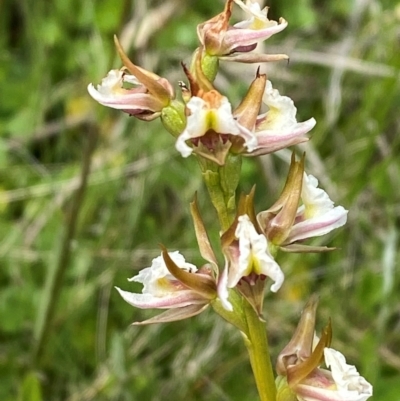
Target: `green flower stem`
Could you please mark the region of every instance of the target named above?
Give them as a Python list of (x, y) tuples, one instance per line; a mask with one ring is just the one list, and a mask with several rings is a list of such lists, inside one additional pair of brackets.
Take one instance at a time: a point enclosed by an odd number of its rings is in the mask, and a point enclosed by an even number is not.
[(236, 192), (239, 182), (242, 163), (242, 158), (240, 155), (236, 155), (228, 154), (225, 161), (225, 165), (219, 168), (219, 170), (221, 187), (224, 194), (225, 201), (228, 213), (232, 218), (232, 222), (236, 213), (236, 202), (235, 200)]
[(230, 212), (226, 204), (225, 195), (221, 187), (219, 179), (219, 173), (209, 170), (203, 173), (203, 177), (206, 184), (211, 201), (217, 212), (222, 232), (224, 232), (229, 228), (233, 221), (234, 217), (234, 213)]
[[(214, 310), (218, 313), (226, 320), (235, 325), (242, 332), (245, 344), (248, 350), (250, 361), (261, 401), (276, 401), (276, 390), (274, 374), (271, 363), (265, 325), (248, 301), (243, 298), (238, 302), (233, 302), (234, 306), (234, 313), (224, 311), (223, 307), (217, 302), (212, 303)], [(224, 166), (220, 166), (209, 160), (199, 157), (199, 162), (206, 185), (212, 202), (217, 212), (221, 226), (221, 231), (224, 232), (230, 227), (234, 220), (236, 215), (235, 195), (239, 181), (241, 166), (241, 157), (236, 155), (228, 154), (226, 158)], [(232, 291), (230, 295), (231, 304), (237, 297), (236, 292)]]
[(233, 307), (233, 311), (229, 311), (225, 309), (220, 300), (217, 298), (210, 303), (216, 313), (220, 315), (222, 318), (236, 327), (242, 332), (244, 336), (249, 336), (246, 318), (242, 306), (243, 300), (241, 296), (234, 290), (230, 290), (229, 295), (229, 300)]
[(225, 232), (231, 225), (235, 219), (236, 211), (235, 194), (239, 182), (241, 166), (241, 156), (228, 154), (226, 158), (224, 166), (220, 166), (213, 162), (199, 157), (199, 162), (206, 185), (212, 202), (217, 212), (222, 232)]
[(261, 321), (249, 302), (243, 301), (243, 308), (247, 321), (249, 337), (243, 336), (245, 344), (248, 350), (251, 364), (257, 387), (261, 401), (276, 401), (276, 390), (275, 381), (269, 351), (265, 323)]

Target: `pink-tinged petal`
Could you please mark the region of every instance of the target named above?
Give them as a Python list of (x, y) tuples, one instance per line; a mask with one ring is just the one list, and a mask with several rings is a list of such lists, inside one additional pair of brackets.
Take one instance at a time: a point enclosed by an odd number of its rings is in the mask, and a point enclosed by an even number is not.
[(203, 304), (207, 302), (204, 297), (190, 290), (181, 290), (162, 297), (157, 297), (149, 293), (141, 294), (133, 293), (126, 291), (124, 291), (117, 287), (116, 288), (124, 300), (133, 306), (138, 308), (145, 309), (156, 308), (161, 309), (178, 308), (194, 304)]
[(314, 217), (301, 222), (297, 223), (293, 226), (290, 234), (286, 241), (288, 244), (293, 242), (312, 237), (325, 235), (331, 231), (342, 226), (346, 223), (347, 219), (347, 215), (348, 211), (341, 206), (337, 206), (321, 216)]
[(91, 83), (88, 87), (88, 91), (91, 96), (99, 103), (105, 106), (124, 111), (130, 114), (137, 114), (142, 113), (146, 111), (151, 112), (155, 112), (162, 109), (162, 104), (151, 96), (147, 94), (137, 93), (132, 92), (132, 93), (128, 90), (123, 94), (114, 94), (107, 96), (102, 94), (96, 90)]
[[(268, 7), (261, 9), (259, 3), (250, 0), (246, 1), (246, 4), (239, 0), (234, 0), (237, 5), (242, 8), (245, 13), (249, 15), (249, 18), (234, 25), (232, 29), (227, 31), (226, 37), (229, 37), (231, 31), (237, 30), (242, 31), (241, 37), (237, 39), (236, 44), (241, 40), (250, 40), (250, 43), (244, 42), (244, 46), (258, 41), (267, 39), (274, 34), (279, 32), (286, 28), (287, 22), (282, 18), (278, 22), (268, 19), (267, 15), (268, 13)], [(258, 39), (250, 39), (253, 33), (260, 33), (261, 37)]]
[[(372, 396), (372, 386), (359, 374), (354, 366), (347, 365), (344, 356), (339, 352), (329, 348), (324, 348), (325, 359), (325, 363), (330, 366), (332, 371), (318, 368), (304, 380), (298, 384), (293, 389), (298, 396), (302, 401), (365, 401)], [(332, 359), (334, 357), (334, 361), (331, 367)], [(340, 361), (337, 361), (338, 354)]]
[(124, 300), (133, 306), (143, 309), (155, 308), (164, 309), (179, 310), (175, 312), (167, 312), (153, 318), (137, 324), (144, 324), (157, 323), (183, 319), (200, 313), (216, 296), (216, 284), (211, 275), (211, 270), (204, 267), (198, 272), (196, 266), (186, 262), (184, 258), (178, 251), (172, 252), (168, 252), (164, 248), (161, 256), (153, 259), (151, 266), (140, 271), (136, 276), (132, 277), (129, 281), (135, 281), (143, 284), (142, 294), (133, 293), (116, 288)]
[(287, 23), (285, 20), (281, 19), (280, 23), (277, 25), (258, 30), (234, 27), (227, 31), (224, 37), (224, 50), (225, 54), (234, 53), (236, 49), (244, 48), (267, 39), (273, 35), (282, 31), (287, 27)]
[(313, 176), (304, 173), (301, 197), (303, 204), (298, 209), (295, 223), (287, 240), (291, 242), (301, 239), (323, 235), (345, 224), (347, 220), (347, 211), (342, 206), (334, 207), (334, 203), (329, 197), (327, 193), (322, 189), (318, 187), (318, 180)]
[(316, 120), (312, 118), (301, 123), (296, 123), (289, 127), (285, 128), (272, 129), (268, 129), (256, 131), (256, 135), (258, 142), (258, 147), (262, 147), (267, 148), (268, 146), (276, 148), (284, 143), (292, 143), (299, 140), (299, 137), (302, 142), (308, 140), (308, 138), (303, 136), (311, 130), (316, 124)]
[(295, 388), (295, 392), (300, 400), (305, 401), (354, 401), (348, 398), (343, 398), (338, 392), (315, 386), (303, 384), (298, 384)]
[(313, 118), (301, 123), (297, 123), (288, 129), (282, 130), (265, 130), (256, 132), (257, 146), (252, 152), (249, 152), (251, 156), (256, 156), (275, 152), (284, 148), (308, 141), (309, 137), (304, 136), (315, 126), (316, 122), (314, 118)]
[(147, 320), (140, 322), (134, 322), (133, 325), (143, 325), (160, 323), (164, 323), (182, 320), (191, 317), (195, 316), (203, 312), (208, 306), (208, 304), (204, 305), (201, 304), (197, 305), (190, 305), (183, 307), (169, 310), (162, 313), (161, 314)]
[[(103, 105), (124, 111), (131, 114), (139, 114), (145, 112), (153, 112), (160, 111), (164, 106), (163, 102), (162, 102), (151, 94), (146, 93), (146, 88), (141, 85), (134, 76), (125, 74), (125, 72), (121, 70), (111, 70), (106, 77), (102, 79), (101, 84), (95, 88), (93, 84), (88, 84), (88, 92), (98, 102)], [(138, 87), (127, 89), (123, 88), (124, 82), (127, 82), (131, 84), (138, 85)]]

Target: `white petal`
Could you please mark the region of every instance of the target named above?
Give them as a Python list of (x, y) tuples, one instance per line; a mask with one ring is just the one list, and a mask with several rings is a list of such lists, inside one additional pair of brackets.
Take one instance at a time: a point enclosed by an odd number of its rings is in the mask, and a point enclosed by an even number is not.
[(178, 136), (175, 146), (182, 156), (186, 157), (190, 156), (193, 151), (191, 147), (186, 144), (187, 140), (199, 138), (205, 135), (207, 131), (211, 129), (220, 134), (241, 135), (249, 147), (254, 147), (256, 139), (252, 134), (238, 123), (234, 118), (232, 114), (232, 107), (227, 97), (221, 96), (220, 102), (218, 108), (214, 108), (202, 98), (193, 96), (186, 105), (191, 114), (187, 118), (187, 123), (184, 131)]
[(188, 146), (185, 142), (186, 140), (190, 139), (190, 135), (188, 138), (183, 132), (178, 138), (175, 145), (176, 150), (180, 153), (182, 157), (186, 158), (190, 156), (192, 154), (193, 150), (192, 148)]
[(90, 85), (93, 89), (94, 90), (97, 90), (100, 94), (105, 95), (110, 95), (114, 93), (116, 89), (121, 88), (123, 83), (123, 71), (119, 70), (113, 70), (109, 71), (106, 77), (102, 79), (101, 84), (96, 86), (98, 87), (95, 89), (91, 83)]
[(223, 97), (220, 104), (219, 108), (215, 110), (215, 125), (211, 126), (217, 133), (225, 134), (238, 135), (242, 132), (239, 128), (239, 125), (232, 115), (232, 108), (231, 104), (227, 98)]
[(304, 173), (301, 197), (303, 203), (305, 207), (305, 218), (309, 218), (320, 215), (331, 209), (333, 209), (334, 203), (329, 197), (329, 195), (322, 189), (318, 187), (318, 180), (314, 176)]
[(369, 383), (360, 375), (355, 367), (347, 364), (344, 356), (339, 352), (330, 348), (324, 348), (325, 364), (330, 367), (333, 379), (336, 383), (337, 389), (343, 400), (356, 401), (366, 401), (372, 394), (372, 385)]
[(234, 25), (235, 28), (242, 28), (253, 29), (257, 30), (266, 28), (278, 25), (277, 21), (272, 21), (267, 18), (268, 8), (266, 7), (262, 11), (260, 5), (256, 1), (248, 0), (245, 5), (241, 0), (233, 0), (245, 13), (250, 15), (250, 19), (242, 21)]
[(279, 130), (287, 129), (295, 125), (297, 122), (296, 118), (297, 110), (292, 99), (286, 96), (281, 96), (278, 90), (273, 88), (271, 82), (267, 81), (263, 97), (263, 101), (269, 108), (269, 110), (266, 114), (266, 120), (262, 124), (262, 129)]
[[(158, 257), (153, 259), (151, 266), (140, 271), (138, 275), (134, 276), (128, 281), (135, 281), (143, 284), (143, 294), (150, 294), (157, 297), (169, 294), (174, 291), (176, 280), (169, 272), (165, 264), (163, 257), (161, 255)], [(197, 267), (185, 261), (184, 257), (177, 251), (173, 252), (169, 252), (169, 255), (176, 265), (182, 269), (193, 272), (193, 273), (197, 271)]]
[(347, 222), (347, 217), (348, 211), (341, 206), (337, 206), (321, 215), (296, 223), (292, 228), (290, 234), (285, 243), (291, 243), (308, 238), (325, 235), (333, 230), (342, 226)]
[(141, 85), (135, 76), (129, 75), (118, 69), (114, 69), (109, 71), (106, 77), (104, 77), (99, 85), (95, 88), (93, 84), (89, 84), (88, 89), (91, 96), (96, 99), (100, 97), (100, 98), (104, 99), (115, 96), (118, 96), (128, 91), (123, 88), (123, 83), (128, 82), (135, 85)]
[(228, 287), (233, 288), (238, 283), (241, 278), (250, 274), (256, 268), (255, 274), (264, 275), (272, 279), (274, 283), (271, 287), (271, 291), (275, 292), (279, 290), (284, 280), (284, 276), (282, 271), (279, 266), (273, 258), (268, 249), (268, 245), (266, 237), (262, 234), (258, 234), (247, 215), (243, 215), (238, 218), (238, 225), (235, 234), (239, 241), (239, 262), (235, 271), (229, 272)]
[(217, 288), (218, 296), (224, 308), (229, 311), (233, 311), (233, 307), (231, 303), (229, 302), (228, 297), (229, 299), (228, 280), (228, 266), (226, 261), (225, 267), (223, 271), (219, 277)]
[(268, 129), (256, 132), (257, 145), (253, 152), (250, 153), (253, 155), (257, 155), (275, 152), (275, 151), (304, 142), (308, 141), (307, 133), (315, 126), (316, 122), (314, 118), (312, 118), (304, 122), (298, 123), (290, 127), (284, 129), (270, 130)]

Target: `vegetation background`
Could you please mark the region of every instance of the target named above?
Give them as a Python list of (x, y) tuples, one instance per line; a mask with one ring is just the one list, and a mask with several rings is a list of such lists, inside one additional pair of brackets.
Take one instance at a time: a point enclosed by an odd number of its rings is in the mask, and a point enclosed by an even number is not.
[[(223, 1), (199, 0), (90, 0), (3, 0), (0, 5), (0, 397), (1, 401), (160, 400), (252, 401), (257, 399), (247, 355), (239, 334), (209, 311), (197, 317), (177, 323), (131, 328), (130, 323), (153, 315), (153, 311), (134, 310), (119, 297), (113, 286), (138, 292), (141, 288), (126, 281), (159, 254), (158, 242), (181, 251), (190, 262), (201, 264), (187, 204), (199, 190), (201, 209), (215, 241), (218, 237), (215, 215), (205, 195), (195, 158), (184, 160), (175, 151), (173, 138), (164, 132), (158, 121), (147, 124), (117, 111), (104, 108), (89, 97), (86, 88), (89, 82), (98, 83), (109, 69), (121, 66), (113, 46), (113, 33), (117, 34), (134, 62), (175, 82), (184, 78), (179, 62), (188, 60), (197, 43), (195, 25), (222, 11)], [(277, 89), (296, 100), (299, 121), (314, 117), (318, 122), (309, 144), (296, 150), (307, 152), (308, 172), (314, 174), (333, 199), (350, 210), (348, 224), (333, 235), (315, 242), (341, 248), (333, 253), (318, 255), (279, 255), (287, 280), (278, 295), (268, 295), (264, 306), (274, 358), (291, 336), (304, 303), (312, 292), (320, 293), (319, 328), (332, 318), (334, 333), (333, 346), (341, 351), (374, 386), (374, 401), (400, 401), (400, 282), (398, 260), (400, 204), (400, 101), (399, 80), (400, 58), (400, 2), (393, 0), (318, 1), (314, 0), (269, 0), (270, 18), (286, 17), (289, 28), (264, 43), (264, 52), (290, 54), (290, 62), (262, 65)], [(245, 161), (240, 189), (247, 191), (257, 183), (257, 210), (266, 209), (278, 195), (288, 168), (289, 151)], [(255, 66), (223, 64), (216, 85), (236, 105), (254, 75)]]

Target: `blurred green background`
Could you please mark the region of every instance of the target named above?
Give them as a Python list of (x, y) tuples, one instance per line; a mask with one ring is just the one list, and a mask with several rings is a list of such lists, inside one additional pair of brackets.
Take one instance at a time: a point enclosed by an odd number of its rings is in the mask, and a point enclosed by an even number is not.
[[(87, 93), (88, 82), (98, 83), (110, 69), (120, 67), (111, 39), (116, 32), (134, 62), (165, 77), (175, 84), (184, 77), (179, 62), (188, 60), (197, 43), (195, 25), (222, 11), (223, 1), (204, 0), (88, 0), (2, 0), (0, 8), (0, 401), (161, 400), (254, 401), (257, 397), (245, 349), (238, 332), (209, 311), (191, 319), (176, 323), (132, 328), (129, 323), (152, 316), (154, 311), (135, 310), (123, 301), (113, 288), (115, 284), (126, 290), (139, 291), (140, 287), (126, 281), (159, 254), (158, 242), (172, 250), (179, 249), (191, 263), (201, 264), (187, 205), (199, 190), (200, 207), (215, 243), (218, 237), (214, 211), (207, 199), (194, 157), (184, 160), (174, 150), (174, 142), (157, 121), (148, 124), (97, 104)], [(273, 359), (289, 340), (305, 301), (313, 291), (321, 294), (318, 329), (331, 317), (334, 331), (333, 345), (374, 385), (374, 401), (400, 401), (400, 284), (398, 260), (400, 202), (400, 100), (399, 81), (400, 59), (400, 3), (394, 0), (319, 1), (315, 0), (269, 0), (270, 18), (286, 17), (289, 28), (265, 42), (259, 51), (290, 54), (291, 61), (261, 66), (281, 93), (292, 97), (297, 105), (299, 122), (314, 116), (318, 121), (310, 142), (296, 151), (307, 151), (307, 171), (315, 175), (334, 201), (350, 210), (347, 226), (314, 242), (341, 248), (331, 254), (278, 256), (287, 278), (279, 294), (266, 296), (265, 311)], [(289, 149), (274, 155), (245, 160), (240, 188), (246, 192), (256, 183), (257, 211), (264, 210), (275, 200), (287, 172), (290, 154)], [(253, 76), (256, 66), (223, 64), (215, 85), (237, 105)], [(50, 326), (45, 326), (47, 306), (53, 307), (54, 317)], [(50, 282), (60, 279), (61, 287), (51, 290)]]

